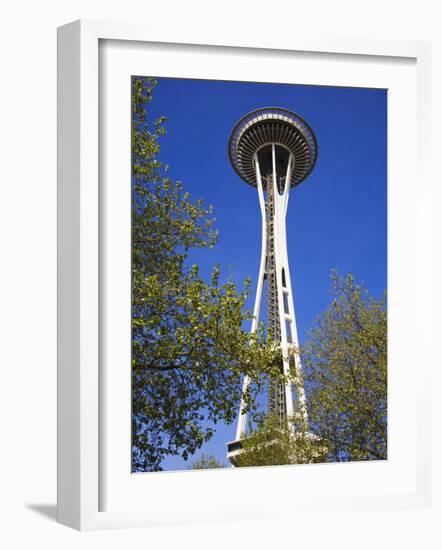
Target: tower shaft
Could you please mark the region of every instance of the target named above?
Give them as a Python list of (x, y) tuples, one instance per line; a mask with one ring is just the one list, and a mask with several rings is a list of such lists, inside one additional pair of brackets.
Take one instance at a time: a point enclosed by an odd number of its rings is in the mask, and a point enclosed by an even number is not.
[[(259, 320), (262, 298), (265, 286), (267, 290), (267, 329), (273, 341), (280, 345), (282, 354), (281, 373), (287, 375), (295, 373), (301, 375), (301, 364), (298, 349), (298, 340), (292, 290), (288, 261), (286, 231), (286, 216), (289, 194), (291, 173), (294, 163), (294, 156), (290, 154), (287, 160), (286, 168), (282, 174), (276, 155), (277, 144), (271, 143), (271, 165), (272, 171), (264, 176), (261, 175), (259, 151), (254, 157), (258, 195), (260, 204), (262, 220), (262, 242), (260, 266), (251, 332), (256, 332)], [(291, 421), (295, 410), (294, 404), (293, 387), (292, 382), (281, 383), (277, 380), (269, 380), (268, 403), (269, 413), (277, 414), (282, 428)], [(301, 385), (297, 384), (296, 390), (297, 412), (306, 420), (305, 395)], [(240, 439), (246, 433), (247, 416), (244, 412), (245, 403), (242, 401), (237, 429), (236, 440)], [(244, 380), (243, 392), (247, 391), (250, 381), (247, 376)]]
[[(275, 237), (274, 230), (275, 200), (274, 191), (272, 183), (272, 175), (268, 175), (266, 179), (266, 221), (267, 231), (266, 254), (266, 264), (265, 277), (267, 280), (267, 325), (269, 334), (273, 341), (280, 342), (281, 338), (281, 328), (278, 299), (277, 271), (275, 257)], [(283, 425), (287, 416), (286, 412), (287, 404), (285, 396), (284, 385), (275, 380), (269, 380), (268, 399), (268, 411), (272, 414), (276, 414), (279, 418), (281, 424)]]

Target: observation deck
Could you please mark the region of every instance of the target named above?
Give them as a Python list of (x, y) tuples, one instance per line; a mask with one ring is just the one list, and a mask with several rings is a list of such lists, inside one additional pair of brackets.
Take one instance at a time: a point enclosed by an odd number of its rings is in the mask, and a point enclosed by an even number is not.
[(256, 187), (256, 175), (254, 163), (254, 155), (259, 151), (261, 171), (263, 175), (272, 172), (271, 144), (276, 144), (278, 148), (277, 161), (282, 162), (292, 153), (294, 161), (290, 182), (292, 187), (297, 185), (307, 178), (316, 163), (318, 147), (315, 135), (307, 123), (297, 114), (284, 108), (268, 107), (256, 110), (247, 114), (235, 125), (230, 136), (228, 149), (230, 161), (237, 174), (250, 185)]

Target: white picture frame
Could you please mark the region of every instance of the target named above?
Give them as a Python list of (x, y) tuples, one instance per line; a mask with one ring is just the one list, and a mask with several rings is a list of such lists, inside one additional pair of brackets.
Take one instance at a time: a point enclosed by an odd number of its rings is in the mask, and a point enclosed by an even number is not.
[[(429, 214), (431, 210), (431, 184), (429, 176), (429, 137), (430, 103), (429, 99), (430, 45), (424, 42), (373, 40), (340, 37), (311, 39), (300, 36), (283, 38), (270, 46), (257, 39), (253, 43), (240, 38), (212, 44), (181, 34), (170, 37), (146, 31), (143, 26), (114, 22), (78, 21), (60, 28), (58, 38), (58, 156), (59, 216), (58, 267), (59, 273), (58, 320), (58, 522), (81, 530), (166, 524), (188, 522), (254, 518), (272, 515), (265, 497), (254, 505), (253, 501), (246, 511), (239, 505), (222, 514), (216, 506), (211, 510), (205, 502), (194, 501), (187, 511), (180, 512), (180, 504), (166, 512), (167, 502), (154, 510), (150, 507), (127, 507), (127, 501), (104, 512), (100, 488), (103, 478), (101, 417), (105, 410), (100, 402), (101, 388), (100, 338), (101, 330), (100, 306), (101, 294), (100, 207), (100, 93), (100, 41), (120, 41), (208, 47), (228, 47), (233, 55), (248, 48), (283, 55), (288, 52), (307, 52), (318, 55), (373, 56), (386, 59), (411, 58), (417, 65), (417, 168), (420, 185), (416, 190), (418, 238), (417, 274), (420, 292), (416, 305), (421, 314), (430, 311), (431, 291), (430, 253), (425, 243), (429, 242)], [(375, 509), (420, 508), (428, 506), (431, 500), (430, 435), (429, 425), (430, 403), (428, 399), (431, 359), (420, 364), (421, 376), (417, 379), (416, 438), (416, 489), (407, 493), (378, 494), (354, 497), (337, 495), (333, 507), (345, 510), (355, 506), (365, 511)], [(293, 509), (326, 511), (332, 501), (318, 497), (293, 503)], [(424, 339), (430, 332), (430, 315), (422, 315), (422, 321), (417, 328), (419, 337)], [(217, 476), (233, 472), (200, 472), (206, 485)], [(166, 473), (168, 488), (178, 481), (178, 475)], [(156, 478), (155, 485), (166, 484), (165, 476)]]

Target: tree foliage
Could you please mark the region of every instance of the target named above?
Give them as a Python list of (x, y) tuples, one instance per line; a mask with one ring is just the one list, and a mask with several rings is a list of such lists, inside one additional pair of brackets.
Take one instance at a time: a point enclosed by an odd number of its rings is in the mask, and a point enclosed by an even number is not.
[(335, 299), (325, 313), (318, 318), (302, 351), (302, 357), (310, 425), (313, 431), (327, 444), (329, 451), (327, 461), (337, 461), (387, 459), (387, 317), (385, 296), (378, 300), (371, 297), (363, 286), (356, 284), (352, 275), (342, 278), (334, 272), (332, 278)]
[(190, 468), (194, 470), (201, 469), (217, 469), (226, 467), (224, 463), (217, 460), (214, 455), (207, 454), (203, 454), (193, 461)]
[(160, 140), (165, 134), (165, 116), (151, 121), (148, 110), (157, 81), (152, 79), (134, 78), (132, 82), (132, 408), (133, 471), (160, 471), (162, 461), (169, 455), (181, 455), (185, 460), (213, 436), (215, 424), (221, 420), (229, 424), (235, 419), (241, 396), (241, 383), (244, 375), (250, 375), (253, 381), (246, 396), (246, 409), (253, 410), (255, 399), (268, 375), (279, 376), (280, 351), (264, 337), (262, 328), (253, 336), (242, 329), (243, 322), (252, 318), (245, 306), (249, 291), (249, 281), (240, 291), (232, 280), (220, 284), (220, 267), (214, 267), (210, 280), (205, 281), (196, 265), (189, 265), (188, 256), (191, 249), (208, 249), (215, 245), (217, 236), (211, 207), (206, 207), (202, 200), (193, 200), (180, 182), (169, 178), (168, 168), (159, 161)]
[(321, 462), (324, 460), (325, 448), (322, 442), (305, 428), (302, 423), (293, 419), (282, 428), (278, 416), (270, 414), (262, 419), (258, 425), (242, 438), (242, 450), (237, 459), (238, 467), (284, 465)]

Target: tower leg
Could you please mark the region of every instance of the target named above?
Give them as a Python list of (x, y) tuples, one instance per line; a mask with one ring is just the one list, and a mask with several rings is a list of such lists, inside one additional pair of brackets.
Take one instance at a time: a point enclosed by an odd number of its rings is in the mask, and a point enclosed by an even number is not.
[[(294, 157), (290, 153), (285, 175), (278, 174), (276, 164), (276, 147), (273, 143), (272, 149), (273, 179), (272, 177), (274, 204), (274, 240), (276, 283), (276, 291), (278, 302), (279, 324), (281, 348), (283, 359), (283, 374), (288, 375), (294, 370), (299, 381), (301, 373), (301, 363), (299, 353), (299, 346), (288, 257), (287, 248), (286, 216), (290, 187), (291, 175), (294, 163)], [(288, 382), (284, 387), (285, 406), (285, 416), (284, 421), (290, 421), (294, 414), (294, 406), (292, 388), (292, 383)], [(307, 416), (304, 390), (302, 384), (298, 383), (296, 388), (297, 396), (298, 411), (305, 423), (307, 422)]]
[[(267, 240), (266, 217), (264, 194), (258, 156), (256, 153), (254, 157), (259, 202), (260, 206), (262, 221), (262, 241), (260, 265), (258, 278), (251, 330), (252, 334), (256, 332), (258, 325), (262, 298), (266, 265), (266, 246)], [(242, 397), (241, 402), (239, 416), (236, 433), (237, 442), (245, 433), (247, 428), (247, 413), (244, 412), (245, 406), (244, 400)], [(250, 378), (245, 376), (243, 384), (243, 388), (242, 395), (244, 396), (250, 384)]]

